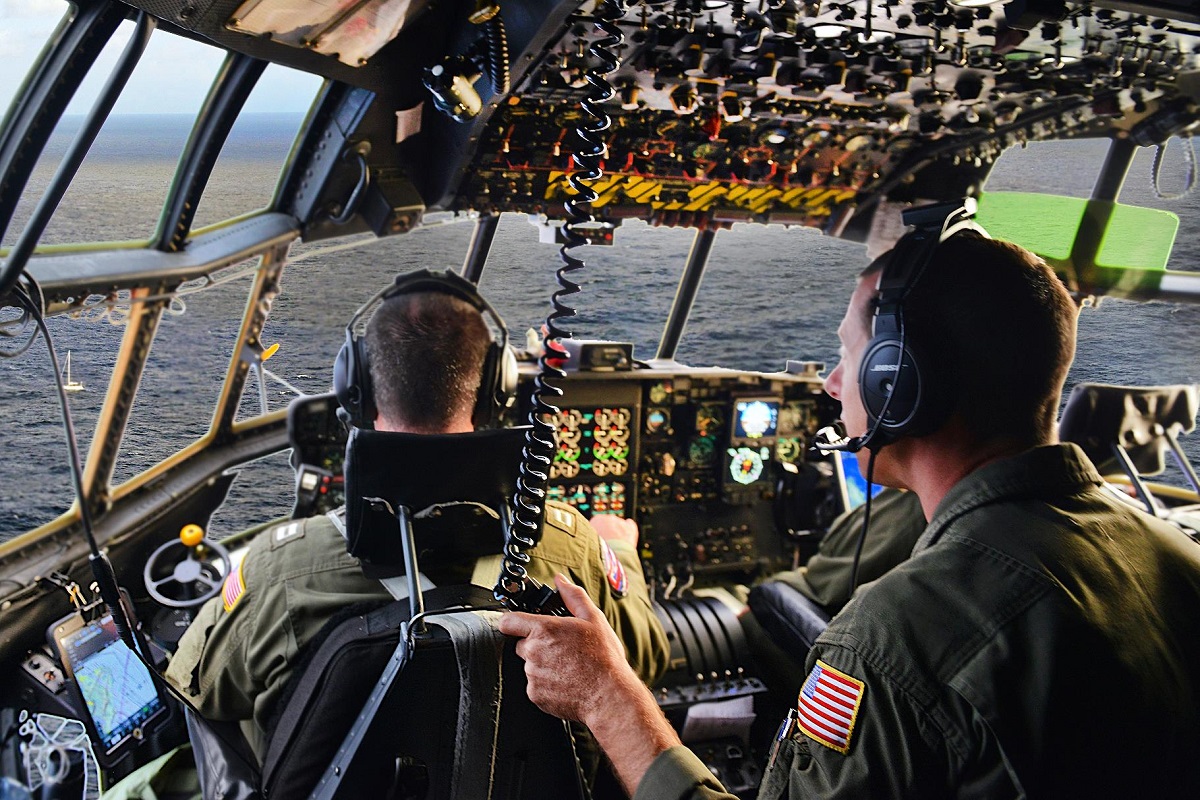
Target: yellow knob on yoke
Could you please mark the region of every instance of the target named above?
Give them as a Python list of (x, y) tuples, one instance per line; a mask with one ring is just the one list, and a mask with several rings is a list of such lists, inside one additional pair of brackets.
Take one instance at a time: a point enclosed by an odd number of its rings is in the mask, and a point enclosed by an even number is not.
[(185, 525), (181, 530), (179, 535), (181, 543), (188, 547), (194, 547), (200, 544), (204, 538), (204, 529), (200, 526), (194, 523)]

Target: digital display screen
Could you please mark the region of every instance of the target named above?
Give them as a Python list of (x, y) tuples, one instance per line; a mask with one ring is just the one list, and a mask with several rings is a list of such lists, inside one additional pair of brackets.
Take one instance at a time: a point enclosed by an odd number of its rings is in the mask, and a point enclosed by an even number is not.
[(119, 638), (111, 614), (87, 624), (61, 638), (60, 647), (83, 697), (105, 751), (111, 751), (164, 708), (148, 670)]
[(775, 399), (747, 399), (736, 400), (732, 436), (736, 439), (754, 439), (775, 437), (778, 429), (778, 422), (781, 403)]
[[(838, 454), (841, 464), (841, 471), (843, 475), (846, 489), (847, 511), (862, 505), (866, 500), (867, 482), (860, 469), (856, 454), (847, 452), (839, 452)], [(877, 496), (884, 488), (878, 484), (873, 484), (871, 496)]]

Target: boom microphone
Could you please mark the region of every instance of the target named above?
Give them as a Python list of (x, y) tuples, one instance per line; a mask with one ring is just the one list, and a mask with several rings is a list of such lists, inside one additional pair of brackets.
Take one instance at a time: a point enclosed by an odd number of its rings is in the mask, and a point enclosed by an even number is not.
[(864, 447), (869, 439), (870, 435), (855, 437), (847, 436), (843, 422), (839, 421), (833, 425), (823, 427), (817, 431), (811, 448), (824, 452), (838, 451), (856, 453)]

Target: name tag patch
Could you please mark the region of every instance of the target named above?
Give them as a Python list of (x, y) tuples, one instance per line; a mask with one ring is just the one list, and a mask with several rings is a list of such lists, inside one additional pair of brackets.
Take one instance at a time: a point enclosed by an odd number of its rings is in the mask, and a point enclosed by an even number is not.
[(271, 538), (269, 547), (273, 550), (290, 542), (304, 537), (305, 525), (301, 522), (293, 522), (272, 529), (269, 534)]
[(865, 688), (865, 683), (818, 660), (802, 687), (798, 699), (798, 726), (802, 732), (815, 741), (842, 754), (848, 753), (855, 722)]

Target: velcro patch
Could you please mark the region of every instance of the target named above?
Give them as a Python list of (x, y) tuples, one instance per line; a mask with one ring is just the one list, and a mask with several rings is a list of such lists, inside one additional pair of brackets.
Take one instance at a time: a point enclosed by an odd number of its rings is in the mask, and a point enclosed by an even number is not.
[(292, 522), (272, 529), (270, 533), (270, 549), (274, 550), (283, 545), (296, 540), (303, 538), (305, 530), (304, 522)]
[(245, 560), (244, 558), (236, 570), (231, 571), (225, 579), (222, 592), (223, 606), (226, 613), (231, 612), (245, 593), (245, 585), (243, 571)]
[(546, 521), (560, 528), (573, 536), (575, 532), (575, 516), (568, 511), (559, 507), (548, 506), (546, 509)]
[(627, 578), (624, 567), (616, 555), (604, 540), (600, 540), (606, 577), (611, 588), (618, 597), (623, 597), (627, 590)]
[(843, 754), (848, 753), (854, 726), (865, 688), (864, 682), (837, 670), (822, 661), (818, 660), (801, 688), (798, 698), (798, 726), (802, 732), (815, 741)]

